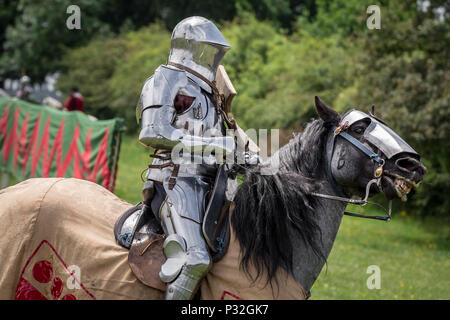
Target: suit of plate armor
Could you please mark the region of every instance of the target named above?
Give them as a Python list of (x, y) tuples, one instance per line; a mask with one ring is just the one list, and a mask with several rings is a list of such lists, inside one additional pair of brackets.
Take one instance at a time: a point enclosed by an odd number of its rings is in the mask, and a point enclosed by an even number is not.
[[(210, 84), (214, 82), (217, 68), (222, 58), (230, 46), (221, 33), (213, 23), (203, 17), (190, 17), (180, 22), (173, 31), (171, 50), (167, 65), (160, 65), (153, 75), (144, 84), (137, 109), (137, 117), (143, 121), (138, 141), (157, 150), (156, 158), (151, 164), (146, 176), (147, 180), (143, 188), (144, 206), (148, 207), (157, 183), (162, 184), (167, 195), (158, 212), (153, 212), (160, 220), (165, 233), (164, 251), (167, 258), (159, 273), (161, 280), (167, 283), (166, 299), (192, 299), (202, 278), (207, 272), (212, 264), (210, 255), (202, 233), (202, 224), (206, 203), (206, 197), (218, 168), (218, 164), (214, 155), (200, 159), (201, 163), (173, 162), (173, 151), (175, 146), (198, 147), (213, 147), (224, 151), (224, 155), (235, 150), (234, 138), (226, 135), (223, 116), (214, 103), (214, 91)], [(189, 153), (189, 159), (203, 156)]]

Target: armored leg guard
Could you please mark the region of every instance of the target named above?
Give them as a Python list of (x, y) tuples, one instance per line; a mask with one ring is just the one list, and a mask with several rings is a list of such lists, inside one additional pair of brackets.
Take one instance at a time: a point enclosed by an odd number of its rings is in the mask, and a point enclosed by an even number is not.
[[(167, 260), (163, 265), (159, 274), (162, 281), (169, 283), (166, 292), (166, 299), (192, 299), (196, 292), (201, 280), (205, 276), (211, 265), (211, 259), (206, 242), (203, 237), (202, 230), (202, 223), (204, 208), (204, 197), (208, 189), (208, 185), (197, 178), (182, 178), (177, 180), (176, 187), (172, 190), (168, 190), (168, 196), (162, 206), (160, 212), (160, 216), (164, 230), (168, 236), (164, 243), (164, 250)], [(192, 197), (185, 197), (186, 192)]]

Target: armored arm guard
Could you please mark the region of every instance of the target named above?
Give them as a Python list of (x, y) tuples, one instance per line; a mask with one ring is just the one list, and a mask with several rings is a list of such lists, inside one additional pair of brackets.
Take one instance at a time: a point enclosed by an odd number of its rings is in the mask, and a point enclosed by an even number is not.
[(188, 78), (185, 71), (165, 66), (160, 66), (152, 77), (148, 79), (144, 85), (136, 111), (138, 120), (142, 117), (142, 125), (138, 140), (143, 144), (153, 148), (170, 150), (181, 142), (186, 148), (201, 147), (216, 147), (221, 149), (226, 153), (231, 153), (234, 149), (234, 142), (233, 138), (228, 136), (216, 137), (207, 137), (194, 135), (187, 133), (181, 128), (175, 127), (174, 124), (177, 113), (174, 103), (177, 94), (185, 95), (185, 89), (188, 85)]

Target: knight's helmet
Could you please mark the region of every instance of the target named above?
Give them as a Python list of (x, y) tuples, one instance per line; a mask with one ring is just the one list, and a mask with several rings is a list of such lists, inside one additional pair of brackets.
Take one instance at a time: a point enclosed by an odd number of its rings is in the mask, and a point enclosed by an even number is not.
[(193, 16), (183, 20), (176, 25), (173, 31), (171, 41), (171, 49), (168, 61), (191, 69), (200, 74), (210, 81), (215, 81), (216, 72), (221, 60), (227, 51), (231, 47), (220, 31), (212, 22), (205, 18), (198, 16)]

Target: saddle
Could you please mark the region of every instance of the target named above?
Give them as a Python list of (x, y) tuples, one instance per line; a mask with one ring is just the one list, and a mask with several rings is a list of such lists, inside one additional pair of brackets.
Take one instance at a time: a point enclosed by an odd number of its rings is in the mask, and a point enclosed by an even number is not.
[[(164, 233), (159, 220), (153, 212), (158, 212), (160, 207), (166, 196), (164, 188), (159, 184), (155, 184), (155, 197), (152, 199), (151, 206), (140, 203), (129, 209), (122, 214), (116, 222), (114, 228), (114, 233), (117, 243), (129, 250), (128, 261), (130, 268), (137, 278), (146, 285), (160, 290), (165, 292), (166, 284), (159, 278), (159, 272), (166, 259), (163, 249), (163, 246), (166, 235)], [(203, 223), (203, 231), (206, 243), (208, 244), (213, 263), (218, 261), (226, 254), (230, 238), (229, 216), (230, 206), (232, 202), (225, 199), (225, 192), (228, 176), (224, 173), (226, 169), (219, 169), (215, 183), (210, 196), (208, 202)]]

